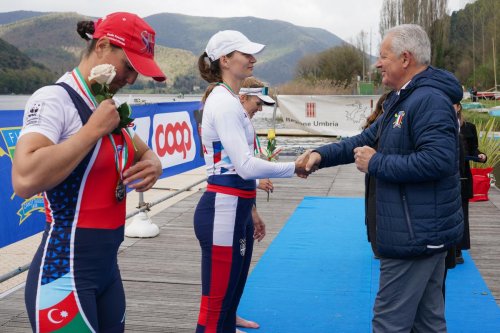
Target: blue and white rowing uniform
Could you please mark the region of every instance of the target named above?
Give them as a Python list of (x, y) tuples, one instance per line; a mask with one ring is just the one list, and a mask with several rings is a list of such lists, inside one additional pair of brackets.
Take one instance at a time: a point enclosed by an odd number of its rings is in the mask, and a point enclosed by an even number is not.
[(196, 333), (234, 333), (236, 325), (236, 311), (245, 285), (252, 254), (253, 242), (253, 224), (251, 213), (256, 194), (256, 178), (284, 178), (294, 176), (295, 162), (279, 163), (270, 162), (254, 157), (255, 141), (255, 132), (250, 119), (244, 109), (237, 95), (224, 85), (219, 85), (212, 90), (204, 105), (202, 125), (202, 140), (208, 180), (207, 190), (202, 196), (197, 206), (194, 217), (194, 228), (202, 250), (202, 293), (199, 317)]

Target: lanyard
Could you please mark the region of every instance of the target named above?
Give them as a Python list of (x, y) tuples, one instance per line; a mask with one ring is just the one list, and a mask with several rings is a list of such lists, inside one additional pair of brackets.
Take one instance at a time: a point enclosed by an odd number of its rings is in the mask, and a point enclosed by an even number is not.
[(226, 88), (232, 95), (236, 97), (238, 96), (240, 96), (233, 91), (233, 90), (227, 83), (223, 82), (219, 82), (218, 84), (217, 82), (217, 86), (222, 86)]
[(254, 128), (254, 156), (259, 156), (259, 157), (263, 154), (259, 137), (258, 137), (256, 132)]
[(96, 100), (90, 90), (79, 69), (75, 68), (71, 73), (79, 88), (81, 92), (89, 102), (93, 105), (94, 109), (97, 108), (98, 104)]
[[(123, 177), (123, 171), (125, 167), (128, 157), (128, 147), (127, 142), (122, 132), (123, 142), (123, 149), (119, 152), (116, 144), (112, 135), (113, 134), (107, 134), (113, 147), (114, 152), (115, 166), (119, 176), (122, 181)], [(76, 82), (81, 92), (91, 103), (94, 107), (94, 109), (98, 107), (98, 103), (93, 95), (90, 90), (79, 69), (75, 68), (72, 72), (72, 75)]]
[(111, 134), (107, 136), (109, 136), (111, 143), (113, 147), (115, 158), (115, 164), (117, 172), (121, 180), (123, 180), (123, 172), (128, 159), (128, 146), (125, 137), (122, 133), (123, 141), (123, 148), (119, 151), (117, 146), (112, 135)]
[[(259, 156), (262, 154), (262, 150), (260, 142), (254, 127), (254, 156)], [(217, 83), (218, 86), (222, 86), (224, 87), (231, 93), (236, 97), (237, 95), (233, 90), (227, 83), (223, 82), (221, 82)], [(250, 118), (249, 120), (253, 128), (253, 124)]]

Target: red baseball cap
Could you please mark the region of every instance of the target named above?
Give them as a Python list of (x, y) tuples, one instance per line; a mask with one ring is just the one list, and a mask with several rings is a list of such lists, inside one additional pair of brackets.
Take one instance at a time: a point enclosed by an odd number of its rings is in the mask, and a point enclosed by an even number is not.
[(143, 19), (134, 14), (125, 12), (116, 12), (99, 19), (95, 24), (95, 30), (93, 34), (93, 39), (98, 39), (102, 37), (107, 37), (113, 45), (117, 46), (122, 48), (134, 69), (139, 73), (145, 76), (151, 77), (155, 80), (160, 82), (166, 80), (166, 76), (159, 67), (154, 60), (155, 32)]

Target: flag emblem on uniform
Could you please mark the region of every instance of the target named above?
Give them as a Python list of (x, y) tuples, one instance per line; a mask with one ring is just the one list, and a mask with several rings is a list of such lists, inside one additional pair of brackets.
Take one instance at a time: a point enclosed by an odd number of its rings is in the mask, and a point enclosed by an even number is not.
[(79, 311), (74, 292), (74, 290), (68, 294), (68, 296), (58, 303), (44, 309), (39, 309), (39, 328), (41, 332), (52, 332), (58, 330), (62, 332), (65, 328), (69, 332), (88, 332), (90, 331), (82, 316)]
[(315, 118), (316, 116), (316, 103), (314, 102), (306, 102), (306, 113), (305, 111), (306, 118)]
[(401, 125), (403, 121), (404, 115), (405, 117), (405, 112), (403, 111), (399, 111), (396, 115), (395, 113), (395, 118), (396, 118), (394, 122), (393, 123), (393, 128), (401, 128)]

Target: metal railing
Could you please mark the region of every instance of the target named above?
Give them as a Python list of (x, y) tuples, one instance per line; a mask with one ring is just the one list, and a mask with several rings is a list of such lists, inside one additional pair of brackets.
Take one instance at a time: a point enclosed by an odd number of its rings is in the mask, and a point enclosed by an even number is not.
[[(128, 219), (140, 213), (140, 212), (149, 211), (151, 207), (152, 207), (171, 198), (184, 192), (189, 190), (199, 184), (204, 182), (208, 179), (206, 177), (194, 183), (184, 187), (170, 194), (153, 201), (149, 203), (144, 202), (143, 195), (139, 195), (139, 204), (138, 209), (126, 215), (126, 219)], [(25, 264), (10, 272), (0, 276), (0, 283), (1, 283), (22, 273), (28, 270), (31, 264)]]

